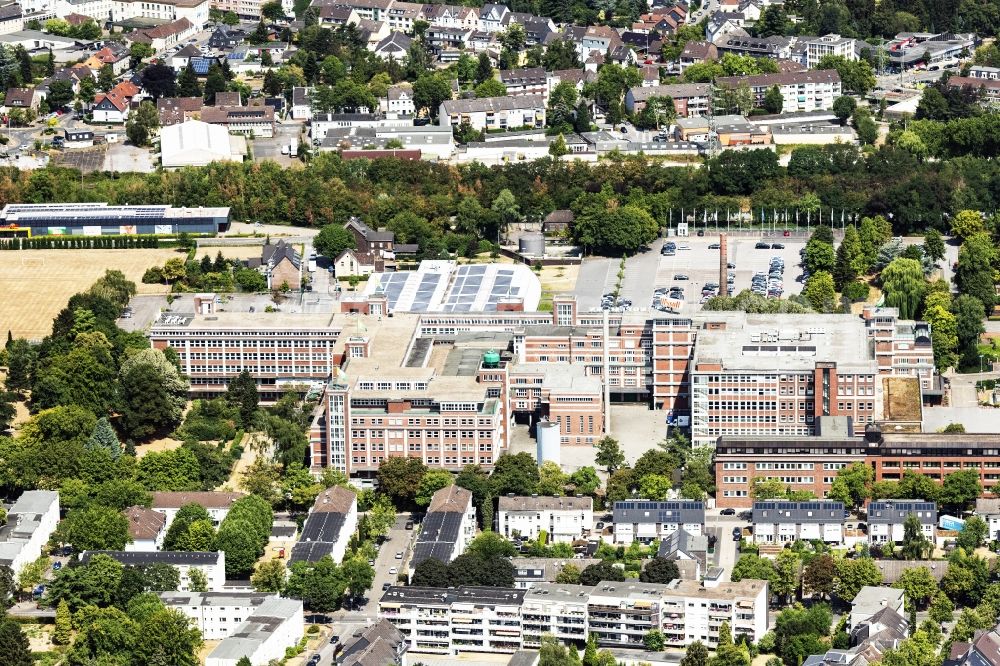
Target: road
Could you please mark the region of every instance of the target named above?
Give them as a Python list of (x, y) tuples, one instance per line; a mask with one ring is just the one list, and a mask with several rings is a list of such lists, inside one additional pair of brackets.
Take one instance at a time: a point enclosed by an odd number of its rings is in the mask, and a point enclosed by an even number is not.
[(713, 565), (720, 567), (724, 570), (723, 581), (731, 581), (731, 572), (738, 557), (737, 548), (739, 542), (733, 540), (732, 531), (734, 527), (745, 527), (749, 525), (748, 521), (740, 519), (738, 515), (732, 516), (721, 516), (718, 509), (706, 510), (706, 530), (717, 538), (715, 552), (712, 558)]

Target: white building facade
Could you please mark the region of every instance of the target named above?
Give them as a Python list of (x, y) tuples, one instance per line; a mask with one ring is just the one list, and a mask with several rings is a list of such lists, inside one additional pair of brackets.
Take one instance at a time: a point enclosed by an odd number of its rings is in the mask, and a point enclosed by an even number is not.
[(517, 535), (534, 541), (543, 530), (547, 535), (549, 543), (570, 543), (584, 536), (584, 531), (590, 531), (593, 525), (593, 500), (589, 497), (570, 497), (507, 496), (499, 498), (497, 514), (497, 532), (508, 538)]
[(25, 565), (37, 560), (41, 556), (43, 547), (47, 544), (59, 521), (59, 492), (42, 490), (25, 491), (7, 513), (7, 524), (0, 528), (0, 564), (11, 567), (15, 580)]

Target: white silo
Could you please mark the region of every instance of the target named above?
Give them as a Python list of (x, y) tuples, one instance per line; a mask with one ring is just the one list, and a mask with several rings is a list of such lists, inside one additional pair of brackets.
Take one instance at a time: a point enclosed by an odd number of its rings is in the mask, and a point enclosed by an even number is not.
[(538, 465), (548, 461), (561, 465), (561, 455), (560, 451), (561, 439), (560, 427), (558, 423), (549, 421), (540, 421), (536, 427), (536, 438), (537, 446), (536, 457)]

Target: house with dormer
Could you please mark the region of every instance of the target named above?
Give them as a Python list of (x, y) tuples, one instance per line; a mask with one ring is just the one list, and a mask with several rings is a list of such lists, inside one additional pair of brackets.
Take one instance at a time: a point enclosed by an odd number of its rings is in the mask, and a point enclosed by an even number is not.
[(480, 10), (479, 15), (479, 30), (489, 33), (501, 32), (505, 29), (510, 11), (505, 5), (491, 4), (484, 4)]

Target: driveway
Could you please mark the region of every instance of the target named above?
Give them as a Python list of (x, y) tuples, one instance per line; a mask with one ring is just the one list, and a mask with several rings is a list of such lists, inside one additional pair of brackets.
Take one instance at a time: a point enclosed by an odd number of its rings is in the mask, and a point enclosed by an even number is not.
[[(390, 531), (386, 539), (379, 547), (375, 565), (375, 575), (372, 588), (361, 608), (353, 614), (362, 614), (374, 619), (377, 612), (378, 602), (383, 593), (382, 588), (385, 583), (396, 584), (399, 571), (404, 573), (411, 554), (413, 538), (419, 532), (415, 529), (411, 530), (405, 530), (405, 523), (411, 519), (411, 514), (407, 513), (397, 514), (396, 522)], [(402, 559), (395, 559), (396, 552), (403, 552)], [(389, 573), (392, 568), (397, 569), (397, 573)]]

